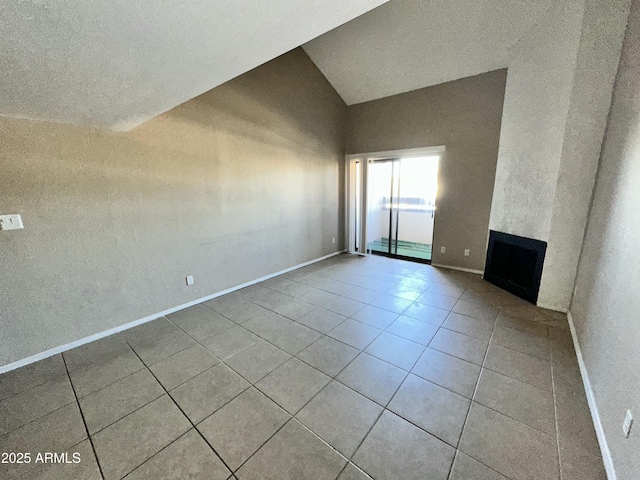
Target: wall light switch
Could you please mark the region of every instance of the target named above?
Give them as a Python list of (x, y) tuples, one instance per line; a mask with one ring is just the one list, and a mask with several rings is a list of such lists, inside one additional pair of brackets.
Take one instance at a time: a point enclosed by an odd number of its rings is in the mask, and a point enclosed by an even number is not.
[(332, 243), (335, 244), (336, 242), (335, 237), (332, 238)]
[(445, 246), (441, 246), (440, 251), (441, 253), (445, 253), (446, 252), (446, 248)]
[(192, 276), (187, 276), (186, 278), (186, 282), (187, 286), (190, 286), (194, 284), (194, 277)]
[(0, 230), (12, 230), (23, 229), (24, 227), (22, 222), (21, 215), (17, 214), (10, 214), (8, 215), (0, 215)]
[(464, 256), (469, 256), (470, 254), (470, 249), (465, 249), (464, 252)]

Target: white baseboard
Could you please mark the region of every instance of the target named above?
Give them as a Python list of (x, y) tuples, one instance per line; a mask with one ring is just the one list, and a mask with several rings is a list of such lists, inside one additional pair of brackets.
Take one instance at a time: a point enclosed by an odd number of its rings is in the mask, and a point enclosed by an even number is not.
[(568, 309), (564, 307), (560, 307), (552, 305), (542, 303), (538, 303), (535, 305), (539, 307), (545, 309), (568, 314)]
[(277, 276), (329, 258), (345, 252), (347, 250), (342, 250), (294, 266), (259, 278), (201, 298), (155, 313), (133, 321), (80, 339), (42, 352), (0, 367), (0, 374), (19, 368), (80, 346), (137, 326), (178, 311), (232, 292)]
[(447, 265), (441, 264), (432, 263), (431, 265), (435, 267), (443, 268), (470, 273), (478, 274), (482, 275), (484, 272), (481, 270), (472, 269), (466, 268)]
[(587, 399), (601, 452), (602, 457), (608, 480), (617, 480), (617, 478), (611, 454), (605, 435), (597, 406), (595, 397), (590, 382), (588, 374), (581, 351), (572, 317), (571, 312), (567, 312), (568, 321), (579, 366)]

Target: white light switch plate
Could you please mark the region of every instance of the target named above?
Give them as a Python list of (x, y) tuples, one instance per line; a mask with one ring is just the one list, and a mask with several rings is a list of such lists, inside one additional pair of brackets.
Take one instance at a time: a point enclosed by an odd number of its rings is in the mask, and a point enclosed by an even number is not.
[(15, 230), (24, 228), (20, 214), (9, 214), (7, 215), (0, 215), (0, 230)]
[(186, 278), (186, 282), (187, 286), (190, 286), (194, 284), (194, 280), (193, 276), (187, 276)]

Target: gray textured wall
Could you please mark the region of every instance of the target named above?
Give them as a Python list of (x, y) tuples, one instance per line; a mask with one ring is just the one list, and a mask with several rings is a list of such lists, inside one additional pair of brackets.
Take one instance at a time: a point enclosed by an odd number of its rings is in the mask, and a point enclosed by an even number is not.
[[(360, 153), (432, 146), (445, 145), (447, 150), (439, 169), (437, 210), (435, 221), (433, 263), (483, 270), (485, 260), (489, 218), (493, 192), (507, 70), (495, 71), (348, 107), (347, 153)], [(463, 255), (466, 248), (471, 250), (469, 258)], [(440, 246), (447, 246), (446, 253), (440, 253)]]
[[(47, 123), (0, 119), (0, 213), (22, 213), (25, 230), (0, 233), (1, 272), (0, 277), (0, 366), (341, 249), (343, 244), (343, 206), (346, 105), (300, 48), (178, 107), (130, 132), (118, 133)], [(195, 286), (185, 286), (185, 275), (195, 275)]]
[[(614, 90), (612, 106), (596, 182), (596, 186), (578, 271), (576, 290), (571, 307), (571, 311), (585, 363), (593, 389), (603, 427), (616, 469), (618, 480), (634, 480), (640, 478), (640, 343), (640, 203), (640, 1), (634, 0), (630, 16)], [(629, 438), (625, 439), (621, 431), (626, 409), (631, 409), (635, 414), (634, 430)]]

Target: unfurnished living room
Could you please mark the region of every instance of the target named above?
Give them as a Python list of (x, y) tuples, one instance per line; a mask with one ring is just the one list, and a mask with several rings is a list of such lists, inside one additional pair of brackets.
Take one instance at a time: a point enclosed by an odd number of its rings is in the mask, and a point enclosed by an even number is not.
[(640, 480), (640, 122), (640, 0), (495, 0), (131, 1), (4, 0), (0, 7), (0, 479), (417, 480)]

